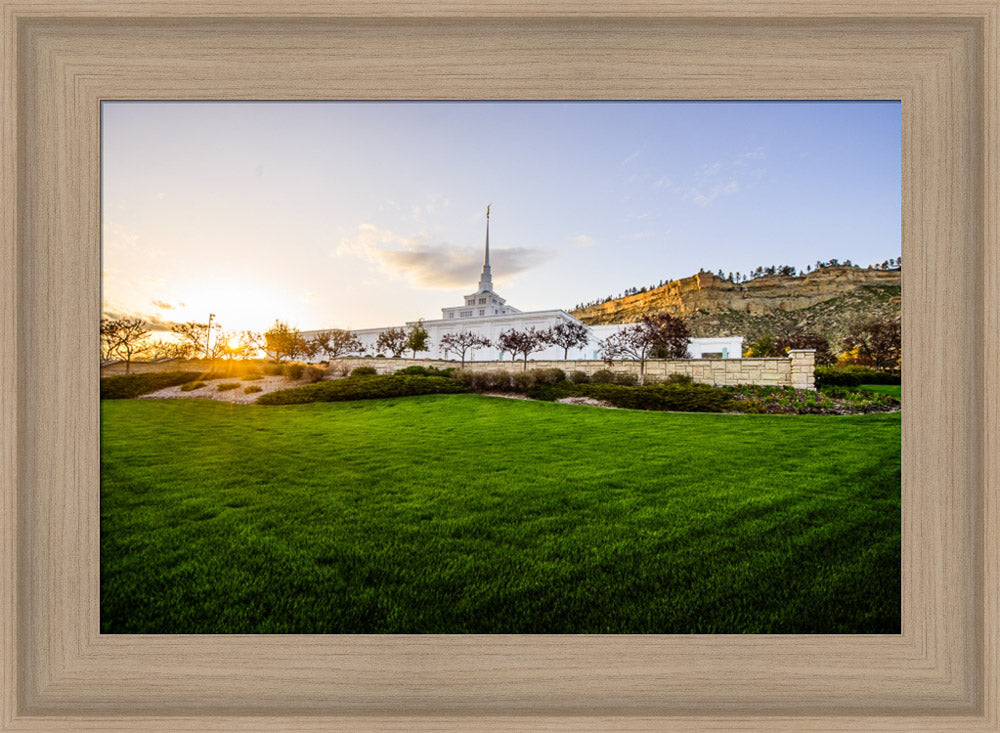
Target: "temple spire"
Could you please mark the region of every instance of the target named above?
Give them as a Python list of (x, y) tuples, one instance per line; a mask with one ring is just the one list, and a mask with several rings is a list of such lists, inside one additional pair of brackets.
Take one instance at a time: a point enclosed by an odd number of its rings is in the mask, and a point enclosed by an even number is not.
[(480, 292), (493, 290), (489, 252), (489, 213), (491, 204), (487, 206), (486, 217), (486, 228), (485, 251), (484, 263), (478, 288)]

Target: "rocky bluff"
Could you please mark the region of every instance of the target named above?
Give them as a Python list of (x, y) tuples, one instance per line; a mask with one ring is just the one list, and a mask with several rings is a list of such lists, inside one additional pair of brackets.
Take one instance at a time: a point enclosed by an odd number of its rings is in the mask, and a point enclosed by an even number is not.
[(669, 282), (656, 288), (572, 311), (573, 315), (588, 324), (637, 322), (646, 314), (664, 311), (684, 318), (694, 336), (744, 335), (748, 342), (766, 333), (778, 336), (794, 332), (811, 332), (826, 336), (835, 352), (840, 350), (840, 342), (854, 323), (889, 319), (898, 320), (900, 315), (901, 273), (899, 269), (883, 270), (853, 266), (827, 266), (799, 276), (765, 275), (737, 285), (704, 270), (693, 276)]

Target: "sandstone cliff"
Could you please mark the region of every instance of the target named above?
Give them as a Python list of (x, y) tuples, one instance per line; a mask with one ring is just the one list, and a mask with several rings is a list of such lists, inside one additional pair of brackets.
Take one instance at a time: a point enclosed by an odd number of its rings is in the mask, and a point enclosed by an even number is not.
[(900, 318), (900, 270), (880, 270), (850, 266), (825, 267), (800, 276), (763, 276), (738, 285), (703, 271), (691, 277), (669, 282), (658, 288), (572, 311), (573, 315), (588, 324), (624, 323), (638, 321), (646, 314), (663, 311), (682, 316), (695, 336), (743, 335), (750, 341), (766, 333), (778, 336), (796, 331), (817, 333), (826, 337), (835, 352), (849, 327), (855, 322)]

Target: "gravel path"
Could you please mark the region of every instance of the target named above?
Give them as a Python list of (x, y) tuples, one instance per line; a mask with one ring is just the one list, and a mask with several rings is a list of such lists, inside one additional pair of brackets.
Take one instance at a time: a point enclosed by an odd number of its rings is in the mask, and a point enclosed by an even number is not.
[[(260, 395), (274, 391), (304, 384), (304, 380), (292, 380), (283, 376), (266, 376), (256, 380), (245, 381), (235, 378), (226, 378), (205, 380), (205, 386), (198, 389), (185, 392), (181, 390), (181, 386), (170, 387), (140, 396), (140, 399), (147, 398), (204, 398), (243, 404), (253, 403)], [(236, 388), (224, 391), (218, 391), (218, 385), (227, 382), (239, 382), (240, 386)], [(247, 393), (243, 390), (250, 385), (256, 385), (262, 388), (260, 392)]]

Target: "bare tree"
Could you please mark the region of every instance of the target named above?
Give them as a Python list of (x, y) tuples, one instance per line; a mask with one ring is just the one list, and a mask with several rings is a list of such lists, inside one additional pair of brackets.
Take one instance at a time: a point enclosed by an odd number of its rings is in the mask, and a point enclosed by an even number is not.
[[(638, 361), (640, 366), (639, 383), (644, 383), (646, 361), (652, 356), (654, 351), (671, 354), (671, 358), (684, 358), (687, 354), (687, 336), (680, 337), (675, 321), (682, 321), (667, 314), (658, 314), (644, 318), (642, 322), (622, 329), (600, 342), (599, 347), (603, 360), (610, 364), (617, 359), (625, 359)], [(676, 356), (683, 347), (683, 356)]]
[(689, 358), (688, 347), (690, 343), (690, 336), (688, 328), (683, 320), (668, 313), (657, 313), (651, 315), (643, 316), (642, 324), (648, 332), (648, 337), (654, 344), (652, 355), (657, 358), (672, 359), (682, 359)]
[(197, 358), (210, 358), (209, 347), (209, 324), (194, 322), (190, 322), (174, 324), (170, 330), (181, 338), (182, 342), (188, 344), (191, 356)]
[(528, 357), (531, 353), (535, 353), (543, 350), (553, 343), (552, 333), (548, 330), (537, 330), (530, 326), (527, 330), (521, 331), (510, 329), (501, 333), (498, 339), (498, 347), (505, 351), (510, 351), (513, 356), (523, 355), (524, 368), (526, 370)]
[(266, 346), (266, 351), (279, 363), (285, 358), (292, 358), (300, 352), (302, 341), (299, 331), (280, 321), (276, 320), (274, 326), (263, 334)]
[(239, 332), (238, 343), (238, 348), (240, 357), (245, 360), (254, 357), (259, 351), (266, 351), (266, 342), (262, 333), (246, 330)]
[(334, 329), (319, 334), (315, 337), (321, 344), (321, 350), (326, 353), (328, 359), (332, 359), (353, 354), (361, 355), (365, 352), (365, 348), (355, 333), (348, 329)]
[(446, 355), (453, 352), (460, 356), (462, 368), (464, 368), (466, 354), (470, 349), (474, 349), (478, 347), (489, 347), (492, 343), (489, 339), (477, 333), (469, 331), (461, 331), (463, 332), (449, 333), (445, 334), (441, 337), (440, 346)]
[(130, 373), (130, 367), (133, 357), (138, 355), (148, 348), (146, 340), (150, 332), (141, 318), (123, 318), (121, 319), (101, 319), (101, 338), (103, 355), (107, 358), (118, 358), (124, 361), (126, 365), (126, 374)]
[(399, 357), (408, 346), (409, 337), (406, 331), (401, 328), (390, 328), (379, 334), (376, 345), (379, 352), (386, 351), (390, 352), (393, 357)]
[(564, 348), (564, 360), (568, 360), (568, 349), (575, 347), (584, 348), (588, 342), (589, 330), (585, 324), (574, 322), (557, 324), (550, 330), (551, 334), (551, 344), (560, 346)]
[(191, 352), (191, 348), (189, 344), (185, 342), (171, 342), (160, 339), (154, 342), (149, 343), (145, 355), (147, 359), (160, 359), (164, 358), (179, 359), (184, 359), (189, 358)]

